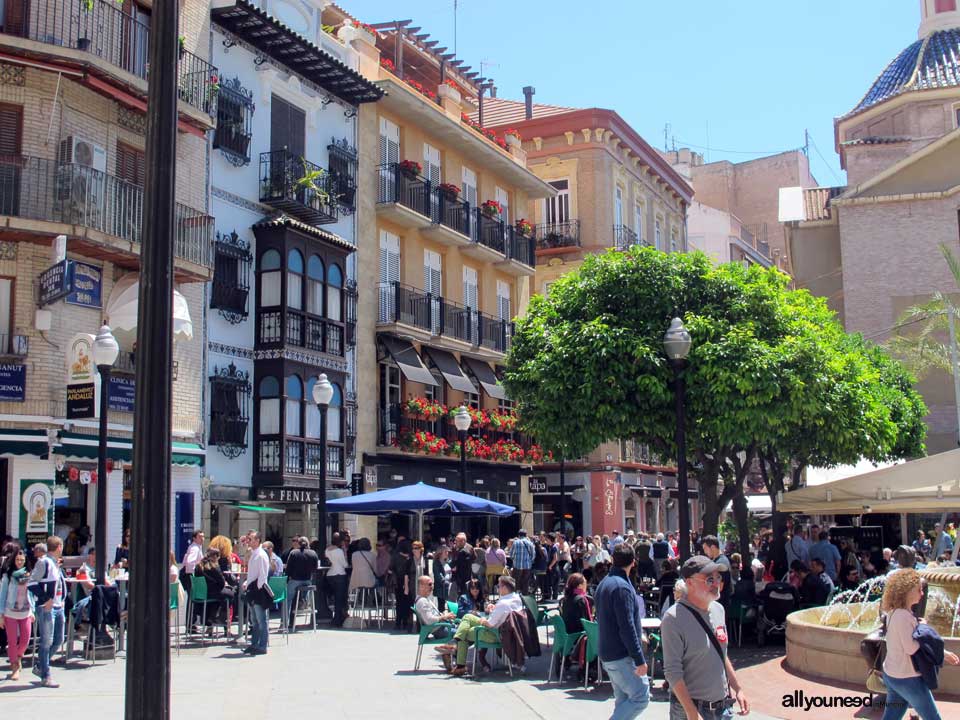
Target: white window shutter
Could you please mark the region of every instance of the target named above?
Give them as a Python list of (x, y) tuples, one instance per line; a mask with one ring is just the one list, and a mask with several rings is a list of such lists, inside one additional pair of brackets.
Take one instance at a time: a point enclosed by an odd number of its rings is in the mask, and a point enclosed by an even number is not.
[(495, 200), (501, 204), (503, 208), (502, 219), (505, 223), (509, 224), (510, 220), (508, 198), (507, 192), (498, 186), (495, 189)]
[(395, 294), (393, 283), (400, 281), (400, 256), (399, 237), (384, 230), (380, 230), (380, 285), (379, 300), (380, 322), (386, 322), (393, 319), (395, 310)]
[(382, 117), (380, 119), (380, 131), (379, 160), (381, 165), (388, 164), (393, 164), (399, 162), (399, 127), (394, 123)]
[(497, 282), (497, 302), (499, 319), (509, 321), (512, 319), (511, 313), (510, 292), (510, 284), (499, 280)]

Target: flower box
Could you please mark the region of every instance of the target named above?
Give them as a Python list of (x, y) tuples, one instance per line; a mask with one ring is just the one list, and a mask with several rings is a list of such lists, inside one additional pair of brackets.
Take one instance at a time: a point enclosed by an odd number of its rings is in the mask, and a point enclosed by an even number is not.
[(481, 206), (481, 211), (484, 216), (491, 219), (497, 219), (502, 215), (503, 209), (502, 204), (494, 200), (485, 200)]
[(456, 201), (461, 191), (460, 187), (452, 183), (442, 183), (438, 185), (437, 189), (442, 198), (448, 201), (452, 202)]
[(415, 180), (422, 172), (422, 166), (419, 162), (412, 160), (404, 160), (399, 163), (398, 167), (401, 174), (408, 180)]
[(533, 234), (534, 228), (532, 223), (525, 219), (521, 219), (516, 222), (515, 228), (518, 234), (525, 238), (530, 238)]

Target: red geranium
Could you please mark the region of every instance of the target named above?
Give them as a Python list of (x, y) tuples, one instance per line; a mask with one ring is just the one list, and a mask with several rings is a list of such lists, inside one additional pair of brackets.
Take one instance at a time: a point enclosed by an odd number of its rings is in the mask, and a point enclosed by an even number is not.
[(396, 70), (394, 63), (388, 58), (380, 57), (380, 65), (391, 72), (395, 72)]

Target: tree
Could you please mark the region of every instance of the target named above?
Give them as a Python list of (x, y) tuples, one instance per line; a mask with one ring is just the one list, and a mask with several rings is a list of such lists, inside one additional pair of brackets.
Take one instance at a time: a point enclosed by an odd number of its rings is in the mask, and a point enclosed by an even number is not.
[[(896, 388), (876, 388), (881, 370), (869, 371), (867, 348), (850, 341), (825, 304), (805, 291), (787, 290), (788, 277), (775, 270), (732, 263), (714, 268), (704, 254), (665, 254), (650, 248), (634, 248), (624, 253), (612, 252), (588, 257), (580, 268), (552, 284), (549, 298), (534, 296), (526, 316), (518, 321), (504, 379), (509, 392), (517, 400), (526, 428), (552, 450), (564, 446), (568, 458), (586, 454), (603, 441), (629, 437), (651, 445), (663, 456), (676, 460), (673, 371), (663, 353), (662, 339), (672, 317), (680, 314), (694, 341), (684, 374), (688, 386), (686, 424), (689, 460), (700, 487), (704, 531), (716, 532), (720, 510), (739, 493), (756, 451), (776, 440), (777, 458), (792, 459), (792, 444), (826, 466), (845, 461), (847, 454), (867, 446), (878, 456), (902, 443), (881, 399), (901, 409)], [(835, 439), (828, 425), (843, 420)], [(817, 455), (820, 442), (828, 449)]]

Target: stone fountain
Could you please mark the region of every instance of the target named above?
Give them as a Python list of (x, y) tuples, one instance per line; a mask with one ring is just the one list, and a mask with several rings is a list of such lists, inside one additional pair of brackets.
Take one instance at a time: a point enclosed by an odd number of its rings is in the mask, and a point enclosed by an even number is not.
[[(879, 596), (884, 578), (873, 578), (855, 590), (839, 594), (829, 606), (812, 608), (792, 613), (787, 620), (786, 647), (786, 662), (791, 669), (817, 677), (864, 686), (868, 672), (866, 663), (860, 654), (860, 641), (879, 626)], [(919, 570), (927, 585), (927, 597), (924, 619), (945, 639), (946, 649), (960, 654), (960, 567)], [(960, 694), (960, 669), (949, 667), (940, 673), (940, 686), (935, 694)]]

